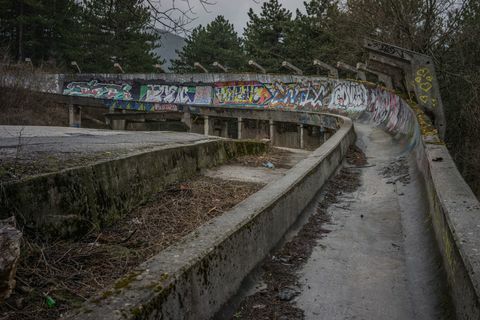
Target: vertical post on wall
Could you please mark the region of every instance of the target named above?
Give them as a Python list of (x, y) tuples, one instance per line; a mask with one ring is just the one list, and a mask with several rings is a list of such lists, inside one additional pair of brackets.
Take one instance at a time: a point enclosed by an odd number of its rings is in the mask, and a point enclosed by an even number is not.
[(72, 127), (80, 128), (81, 126), (81, 107), (71, 104), (69, 106), (69, 126)]
[(275, 124), (273, 120), (269, 120), (270, 130), (270, 142), (272, 146), (274, 145), (275, 137)]
[(204, 116), (204, 135), (208, 136), (209, 134), (209, 116)]
[(188, 128), (189, 132), (191, 132), (191, 128), (192, 124), (190, 110), (188, 106), (185, 106), (184, 108), (184, 112), (181, 120)]
[(229, 137), (228, 134), (228, 130), (229, 124), (228, 120), (225, 120), (224, 123), (224, 129), (221, 131), (224, 131), (223, 137), (227, 138)]
[(242, 139), (242, 134), (243, 124), (243, 120), (240, 116), (238, 119), (238, 134), (237, 138), (240, 139)]
[(301, 124), (299, 125), (300, 129), (300, 149), (304, 149), (304, 124)]

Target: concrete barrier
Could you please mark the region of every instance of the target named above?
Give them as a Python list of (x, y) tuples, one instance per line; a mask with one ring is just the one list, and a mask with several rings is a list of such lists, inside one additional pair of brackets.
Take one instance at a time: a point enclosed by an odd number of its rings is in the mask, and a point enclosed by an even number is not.
[(65, 237), (83, 234), (94, 226), (101, 226), (114, 220), (123, 213), (148, 199), (150, 195), (163, 189), (165, 185), (193, 176), (198, 170), (221, 164), (228, 159), (247, 154), (257, 154), (265, 151), (268, 146), (264, 143), (252, 141), (217, 140), (178, 146), (165, 146), (149, 151), (132, 154), (112, 160), (103, 161), (90, 165), (68, 169), (59, 172), (35, 176), (16, 182), (2, 184), (2, 191), (0, 195), (0, 219), (14, 214), (21, 225), (25, 226), (27, 230), (31, 230), (46, 237), (58, 236)]
[(130, 274), (117, 281), (115, 285), (84, 306), (80, 313), (73, 318), (78, 319), (209, 319), (235, 294), (244, 278), (269, 252), (278, 242), (295, 221), (306, 206), (339, 165), (351, 144), (356, 140), (351, 119), (341, 117), (343, 123), (337, 132), (326, 142), (308, 157), (289, 170), (285, 176), (268, 185), (223, 215), (212, 220), (195, 231), (182, 240), (141, 265)]
[(436, 238), (442, 257), (444, 267), (447, 273), (451, 296), (453, 300), (458, 319), (480, 319), (480, 203), (460, 174), (446, 148), (443, 144), (432, 143), (423, 136), (422, 143), (416, 148), (417, 160), (420, 169), (423, 174), (427, 190), (429, 207)]

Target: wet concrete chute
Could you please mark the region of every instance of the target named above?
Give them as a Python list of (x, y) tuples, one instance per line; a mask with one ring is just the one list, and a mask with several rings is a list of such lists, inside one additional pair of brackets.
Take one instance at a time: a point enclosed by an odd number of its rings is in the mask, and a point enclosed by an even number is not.
[(360, 169), (361, 186), (352, 193), (343, 195), (328, 210), (331, 220), (326, 227), (330, 232), (319, 241), (307, 262), (300, 272), (301, 291), (295, 303), (305, 311), (305, 319), (452, 319), (445, 274), (441, 266), (441, 259), (436, 246), (424, 196), (426, 192), (408, 152), (404, 151), (389, 135), (370, 126), (356, 123), (357, 144), (366, 154), (368, 165)]

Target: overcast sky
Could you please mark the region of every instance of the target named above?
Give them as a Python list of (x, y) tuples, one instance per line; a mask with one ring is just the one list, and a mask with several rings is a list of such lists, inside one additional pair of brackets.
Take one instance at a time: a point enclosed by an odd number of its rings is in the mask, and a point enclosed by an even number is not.
[[(191, 5), (194, 9), (196, 20), (189, 26), (193, 28), (201, 24), (204, 26), (213, 20), (214, 20), (217, 15), (222, 15), (233, 24), (237, 33), (241, 36), (248, 20), (247, 12), (251, 6), (257, 14), (260, 12), (262, 3), (266, 1), (256, 0), (208, 0), (211, 2), (215, 2), (215, 4), (207, 7), (208, 12), (205, 11), (198, 0), (189, 0)], [(278, 0), (281, 4), (295, 15), (296, 9), (299, 8), (303, 13), (304, 11), (303, 0)], [(187, 8), (187, 7), (182, 0), (175, 0), (175, 5), (178, 7)], [(161, 3), (163, 8), (166, 8), (171, 5), (171, 1), (167, 0), (163, 0)]]

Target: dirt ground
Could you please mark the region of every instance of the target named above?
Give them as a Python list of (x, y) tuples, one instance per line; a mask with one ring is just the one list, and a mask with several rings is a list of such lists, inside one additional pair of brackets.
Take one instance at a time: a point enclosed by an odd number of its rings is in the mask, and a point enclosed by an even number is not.
[(270, 162), (277, 168), (281, 168), (290, 169), (292, 166), (288, 164), (293, 153), (287, 150), (276, 148), (271, 146), (268, 151), (264, 154), (259, 156), (255, 155), (250, 155), (239, 157), (235, 159), (230, 162), (232, 164), (239, 164), (245, 166), (254, 167), (258, 167), (262, 166), (265, 162)]
[(303, 311), (290, 302), (298, 293), (299, 284), (296, 272), (306, 262), (318, 240), (325, 236), (329, 231), (323, 228), (324, 223), (331, 221), (326, 211), (328, 207), (337, 202), (337, 197), (341, 194), (350, 193), (356, 190), (360, 185), (359, 174), (355, 167), (360, 167), (366, 165), (367, 161), (362, 151), (356, 147), (351, 147), (347, 155), (347, 161), (348, 165), (341, 169), (323, 188), (323, 201), (317, 204), (316, 213), (308, 218), (307, 222), (293, 239), (274, 252), (264, 260), (261, 266), (263, 278), (266, 288), (244, 298), (231, 319), (243, 319), (260, 320), (265, 319), (274, 320), (292, 320), (304, 318)]
[(132, 270), (137, 265), (180, 239), (204, 223), (228, 210), (261, 188), (261, 184), (228, 181), (199, 176), (189, 180), (169, 186), (166, 190), (153, 196), (150, 202), (145, 204), (108, 228), (87, 235), (79, 241), (75, 242), (61, 240), (44, 243), (32, 238), (23, 238), (22, 252), (16, 278), (17, 286), (12, 296), (0, 306), (0, 320), (37, 319), (56, 319), (69, 310), (78, 306), (96, 293), (113, 284), (115, 280)]

